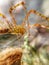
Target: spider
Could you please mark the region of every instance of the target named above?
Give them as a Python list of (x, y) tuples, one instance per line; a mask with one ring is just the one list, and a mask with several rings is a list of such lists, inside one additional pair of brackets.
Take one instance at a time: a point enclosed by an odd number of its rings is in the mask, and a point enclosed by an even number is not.
[[(12, 18), (13, 25), (9, 23), (9, 20), (8, 19), (4, 14), (0, 13), (0, 16), (5, 19), (9, 27), (8, 29), (1, 30), (3, 29), (0, 27), (1, 31), (0, 29), (0, 33), (8, 33), (15, 34), (19, 33), (23, 35), (26, 31), (25, 25), (27, 24), (27, 29), (28, 31), (30, 26), (35, 26), (39, 28), (39, 27), (43, 28), (44, 27), (47, 29), (49, 29), (49, 27), (47, 26), (46, 26), (39, 24), (30, 25), (28, 21), (28, 18), (31, 13), (35, 14), (43, 18), (48, 21), (49, 21), (49, 18), (40, 13), (35, 10), (30, 10), (28, 13), (25, 6), (25, 3), (23, 2), (21, 2), (17, 4), (11, 7), (10, 7), (9, 11), (10, 15)], [(16, 24), (17, 22), (14, 17), (13, 13), (11, 12), (17, 7), (21, 5), (23, 5), (26, 15), (22, 24), (23, 25), (18, 25)]]

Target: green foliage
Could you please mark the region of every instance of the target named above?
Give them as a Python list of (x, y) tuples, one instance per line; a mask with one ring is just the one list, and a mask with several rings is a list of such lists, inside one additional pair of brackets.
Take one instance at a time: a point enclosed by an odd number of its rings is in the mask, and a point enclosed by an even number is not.
[(23, 51), (22, 60), (21, 58), (22, 65), (49, 65), (49, 54), (46, 52), (45, 47), (41, 47), (41, 49), (38, 48), (37, 50), (35, 45), (34, 47), (30, 45), (29, 44), (28, 39), (28, 35), (26, 34), (24, 38), (24, 42)]

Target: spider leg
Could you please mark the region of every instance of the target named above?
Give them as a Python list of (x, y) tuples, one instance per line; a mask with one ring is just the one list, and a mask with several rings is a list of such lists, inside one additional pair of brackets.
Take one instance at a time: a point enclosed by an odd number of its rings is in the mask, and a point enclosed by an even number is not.
[(12, 16), (12, 21), (14, 25), (15, 26), (16, 26), (16, 22), (17, 22), (15, 19), (13, 13), (12, 15), (12, 11), (18, 7), (18, 6), (23, 5), (25, 11), (26, 9), (25, 5), (24, 7), (24, 2), (21, 2), (17, 4), (11, 7), (10, 7), (9, 11), (11, 18)]
[(7, 18), (4, 14), (0, 13), (0, 15), (4, 20), (5, 18), (6, 22), (8, 25), (10, 32), (12, 30), (11, 26)]

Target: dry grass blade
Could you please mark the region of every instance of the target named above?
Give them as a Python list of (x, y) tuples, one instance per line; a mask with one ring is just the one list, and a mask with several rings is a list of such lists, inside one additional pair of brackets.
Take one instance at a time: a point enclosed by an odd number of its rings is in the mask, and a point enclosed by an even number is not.
[[(0, 52), (0, 65), (12, 65), (17, 64), (15, 65), (20, 64), (20, 62), (22, 54), (22, 49), (20, 48), (8, 48), (4, 50), (5, 51)], [(19, 50), (19, 51), (18, 52), (18, 50)]]

